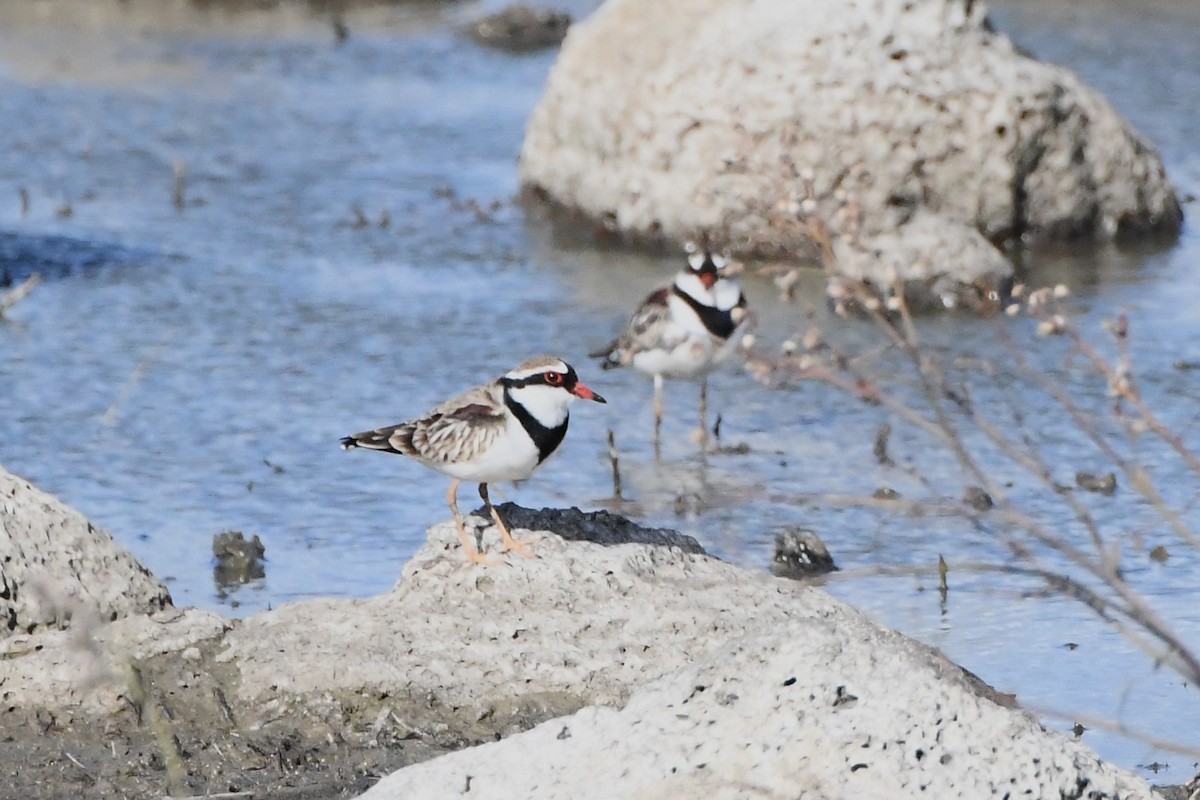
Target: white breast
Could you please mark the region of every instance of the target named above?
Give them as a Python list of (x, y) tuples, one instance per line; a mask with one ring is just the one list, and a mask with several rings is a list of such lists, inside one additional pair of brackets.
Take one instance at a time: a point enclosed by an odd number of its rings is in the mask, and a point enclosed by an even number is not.
[[(748, 327), (748, 319), (744, 320), (727, 340), (722, 341), (713, 337), (693, 309), (681, 299), (672, 295), (669, 299), (670, 320), (664, 327), (657, 346), (635, 353), (632, 358), (632, 367), (643, 373), (677, 379), (697, 379), (711, 371), (735, 351)], [(735, 306), (739, 291), (729, 306)]]
[(731, 310), (737, 305), (742, 293), (739, 282), (732, 279), (722, 278), (717, 281), (712, 290), (713, 305), (722, 310)]
[(688, 336), (700, 338), (712, 338), (710, 334), (697, 313), (686, 301), (673, 294), (668, 297), (668, 305), (671, 322)]
[(430, 467), (451, 477), (470, 482), (483, 483), (516, 481), (528, 478), (539, 466), (537, 448), (517, 419), (509, 414), (505, 432), (480, 456), (473, 461), (446, 464), (425, 462)]
[(680, 315), (683, 320), (691, 319), (695, 324), (684, 324), (676, 317), (665, 328), (657, 346), (635, 353), (632, 358), (632, 367), (645, 374), (684, 379), (697, 378), (711, 369), (715, 353), (715, 342), (694, 313), (683, 301), (677, 301), (683, 306), (686, 316)]

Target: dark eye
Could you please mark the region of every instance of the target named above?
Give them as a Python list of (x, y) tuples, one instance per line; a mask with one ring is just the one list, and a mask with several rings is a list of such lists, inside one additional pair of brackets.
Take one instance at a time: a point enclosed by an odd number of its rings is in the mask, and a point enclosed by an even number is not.
[(546, 373), (545, 374), (545, 382), (551, 386), (559, 386), (563, 384), (564, 378), (563, 374), (555, 371), (551, 371)]

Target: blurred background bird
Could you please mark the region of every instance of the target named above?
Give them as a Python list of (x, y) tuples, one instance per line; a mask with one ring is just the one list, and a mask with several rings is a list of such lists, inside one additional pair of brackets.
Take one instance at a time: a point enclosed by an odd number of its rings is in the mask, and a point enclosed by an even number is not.
[(700, 380), (699, 412), (701, 448), (707, 447), (707, 375), (729, 357), (753, 323), (753, 314), (748, 311), (745, 297), (737, 280), (725, 274), (729, 259), (695, 243), (687, 243), (688, 263), (674, 278), (671, 284), (652, 292), (637, 309), (620, 335), (604, 348), (589, 355), (602, 359), (605, 370), (627, 365), (653, 378), (654, 384), (654, 447), (656, 456), (660, 454), (661, 425), (663, 414), (663, 387), (665, 378)]

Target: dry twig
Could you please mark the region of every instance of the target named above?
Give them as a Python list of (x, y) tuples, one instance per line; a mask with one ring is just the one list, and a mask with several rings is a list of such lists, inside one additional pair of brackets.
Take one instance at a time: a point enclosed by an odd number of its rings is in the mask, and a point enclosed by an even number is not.
[[(954, 459), (962, 474), (994, 499), (995, 508), (982, 513), (957, 502), (839, 498), (845, 502), (912, 513), (959, 514), (1004, 543), (1029, 573), (1042, 579), (1052, 591), (1078, 600), (1157, 661), (1168, 664), (1191, 682), (1200, 682), (1200, 658), (1123, 575), (1119, 557), (1122, 535), (1109, 536), (1082, 497), (1056, 481), (1042, 445), (1026, 426), (1023, 413), (1014, 406), (1012, 428), (1003, 428), (975, 403), (967, 378), (947, 373), (944, 359), (923, 343), (899, 280), (885, 294), (870, 286), (843, 281), (838, 307), (863, 309), (894, 353), (900, 353), (912, 376), (917, 398), (891, 388), (870, 370), (872, 360), (842, 353), (823, 333), (809, 329), (802, 351), (789, 341), (780, 360), (751, 353), (750, 370), (765, 380), (777, 375), (820, 382), (879, 407), (929, 437)], [(1011, 310), (993, 321), (1006, 344), (1018, 379), (1048, 398), (1046, 413), (1057, 412), (1125, 476), (1125, 480), (1185, 544), (1200, 551), (1200, 539), (1175, 508), (1170, 507), (1136, 458), (1125, 453), (1115, 437), (1120, 431), (1131, 440), (1148, 431), (1162, 441), (1194, 474), (1200, 476), (1200, 457), (1151, 410), (1138, 390), (1128, 346), (1129, 322), (1123, 315), (1109, 329), (1117, 344), (1117, 358), (1111, 364), (1068, 319), (1059, 302), (1068, 295), (1064, 286), (1030, 293), (1020, 310), (1035, 322), (1037, 334), (1063, 336), (1089, 373), (1113, 398), (1111, 425), (1084, 409), (1068, 384), (1034, 366), (1015, 337)], [(1086, 545), (1075, 544), (1057, 519), (1022, 508), (993, 473), (995, 456), (1021, 469), (1047, 497), (1055, 498), (1088, 538)], [(875, 458), (887, 468), (891, 458), (880, 458), (881, 446), (877, 437)], [(1053, 569), (1044, 563), (1050, 554), (1064, 565)]]
[(6, 312), (12, 307), (26, 298), (40, 283), (41, 279), (39, 273), (33, 273), (27, 279), (17, 286), (0, 296), (0, 318), (4, 317)]

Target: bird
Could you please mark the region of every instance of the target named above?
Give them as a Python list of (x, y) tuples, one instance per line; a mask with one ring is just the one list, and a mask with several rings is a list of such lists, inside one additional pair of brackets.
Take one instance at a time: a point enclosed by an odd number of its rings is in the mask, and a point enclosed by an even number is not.
[(619, 336), (605, 347), (588, 355), (599, 359), (604, 370), (628, 365), (654, 379), (654, 449), (657, 456), (660, 452), (660, 432), (663, 414), (663, 386), (665, 378), (700, 380), (700, 400), (701, 446), (706, 446), (707, 376), (736, 349), (742, 337), (754, 323), (738, 281), (721, 273), (728, 263), (728, 258), (688, 242), (688, 264), (674, 278), (671, 285), (656, 290), (643, 301)]
[(567, 433), (570, 405), (578, 398), (606, 404), (607, 400), (581, 383), (574, 368), (560, 357), (540, 356), (526, 361), (494, 381), (472, 388), (416, 419), (343, 437), (340, 444), (343, 450), (361, 448), (408, 456), (428, 467), (453, 479), (446, 496), (468, 561), (479, 564), (494, 563), (473, 547), (457, 505), (457, 492), (461, 481), (477, 482), (479, 493), (500, 532), (503, 550), (530, 557), (529, 542), (513, 538), (490, 501), (487, 484), (503, 481), (526, 480), (557, 451)]

